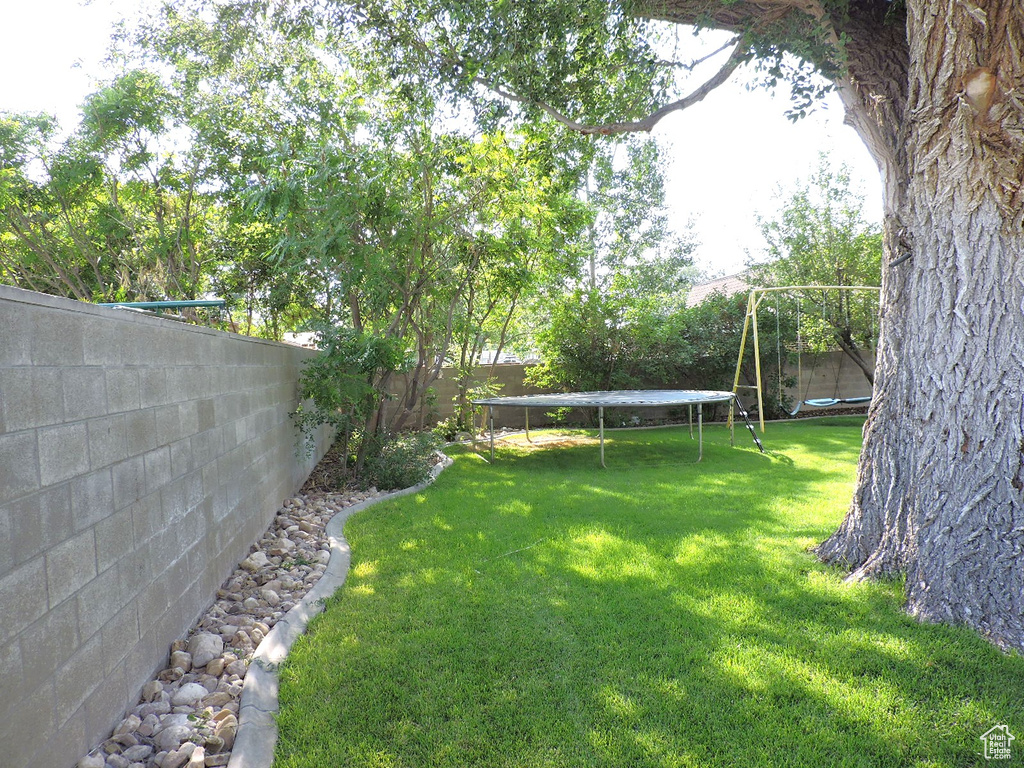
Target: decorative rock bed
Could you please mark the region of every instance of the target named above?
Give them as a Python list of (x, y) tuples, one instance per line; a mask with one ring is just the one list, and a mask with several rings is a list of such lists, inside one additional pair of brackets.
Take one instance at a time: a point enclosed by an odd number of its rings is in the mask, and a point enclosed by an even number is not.
[(111, 736), (78, 761), (77, 768), (209, 768), (228, 765), (238, 731), (240, 704), (244, 678), (255, 651), (274, 626), (312, 589), (327, 569), (332, 551), (324, 528), (336, 514), (359, 503), (388, 495), (372, 489), (366, 492), (308, 493), (289, 498), (277, 513), (271, 527), (217, 592), (215, 601), (186, 637), (171, 644), (168, 666), (143, 688), (141, 699), (116, 728)]

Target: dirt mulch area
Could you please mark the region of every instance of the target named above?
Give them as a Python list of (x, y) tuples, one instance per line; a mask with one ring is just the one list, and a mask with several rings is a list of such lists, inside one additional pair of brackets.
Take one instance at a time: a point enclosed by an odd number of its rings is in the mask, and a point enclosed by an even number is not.
[(301, 494), (308, 494), (358, 490), (362, 488), (361, 484), (349, 468), (346, 476), (345, 458), (336, 442), (315, 467), (300, 491)]

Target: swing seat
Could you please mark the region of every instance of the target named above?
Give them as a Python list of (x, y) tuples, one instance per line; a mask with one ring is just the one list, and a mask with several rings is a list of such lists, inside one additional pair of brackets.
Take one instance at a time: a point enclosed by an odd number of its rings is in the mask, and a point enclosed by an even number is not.
[(824, 408), (830, 407), (842, 404), (857, 405), (868, 403), (871, 401), (871, 396), (860, 396), (862, 397), (842, 398), (827, 398), (809, 399), (798, 403), (797, 408), (790, 413), (791, 417), (797, 415), (803, 405), (807, 405), (815, 407)]

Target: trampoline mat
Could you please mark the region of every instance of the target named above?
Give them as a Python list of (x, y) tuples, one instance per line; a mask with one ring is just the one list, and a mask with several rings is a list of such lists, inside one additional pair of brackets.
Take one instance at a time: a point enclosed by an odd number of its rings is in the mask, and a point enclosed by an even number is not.
[(678, 406), (730, 402), (734, 396), (731, 392), (723, 391), (683, 390), (621, 390), (617, 391), (605, 391), (558, 393), (474, 399), (473, 403), (478, 405), (532, 407), (609, 407)]

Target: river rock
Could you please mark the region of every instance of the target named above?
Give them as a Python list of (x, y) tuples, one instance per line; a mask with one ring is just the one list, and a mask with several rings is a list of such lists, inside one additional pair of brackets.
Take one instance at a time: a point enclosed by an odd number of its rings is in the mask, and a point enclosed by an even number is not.
[(116, 733), (111, 739), (123, 747), (130, 747), (139, 743), (138, 739), (133, 732)]
[(160, 722), (160, 730), (161, 730), (175, 726), (188, 726), (190, 722), (187, 713), (173, 713), (164, 716)]
[[(174, 725), (161, 731), (154, 739), (154, 743), (157, 748), (171, 752), (177, 751), (181, 746), (191, 735), (191, 730), (188, 726), (178, 725)], [(188, 754), (179, 766), (185, 762), (191, 753)], [(165, 766), (167, 759), (165, 758)]]
[(181, 768), (188, 763), (196, 746), (190, 742), (186, 742), (181, 748), (167, 753), (161, 763), (161, 768)]
[(137, 731), (142, 721), (138, 716), (131, 714), (123, 720), (113, 732), (115, 736), (128, 733), (133, 733)]
[(232, 700), (232, 695), (225, 691), (216, 691), (203, 698), (201, 704), (204, 708), (207, 707), (220, 708)]
[(171, 711), (171, 704), (167, 701), (156, 701), (154, 702), (142, 705), (133, 710), (135, 714), (144, 719), (150, 714), (161, 715), (165, 715)]
[(152, 702), (157, 700), (163, 691), (163, 684), (158, 680), (152, 680), (143, 687), (142, 697), (145, 702)]
[(143, 744), (139, 744), (125, 750), (122, 755), (131, 762), (141, 762), (147, 760), (153, 752), (153, 747)]
[(219, 657), (223, 651), (224, 647), (223, 641), (220, 636), (204, 632), (195, 634), (189, 641), (189, 652), (192, 657), (192, 666), (197, 667), (204, 667), (215, 658)]
[(193, 706), (198, 703), (201, 699), (209, 694), (209, 690), (197, 683), (188, 683), (175, 692), (172, 697), (172, 703), (176, 706)]
[(154, 714), (150, 714), (145, 717), (142, 722), (137, 731), (139, 735), (145, 738), (151, 737), (160, 729), (160, 721), (158, 716)]
[(240, 567), (250, 572), (255, 572), (265, 567), (269, 564), (269, 560), (266, 554), (261, 551), (255, 552), (240, 563)]
[(224, 750), (231, 750), (236, 736), (238, 724), (237, 718), (233, 714), (229, 714), (217, 721), (214, 730), (214, 735), (224, 741)]
[(205, 748), (202, 746), (197, 746), (191, 754), (188, 764), (188, 768), (205, 768)]
[(284, 556), (288, 555), (294, 551), (297, 545), (289, 539), (282, 537), (273, 542), (268, 550), (271, 556)]

